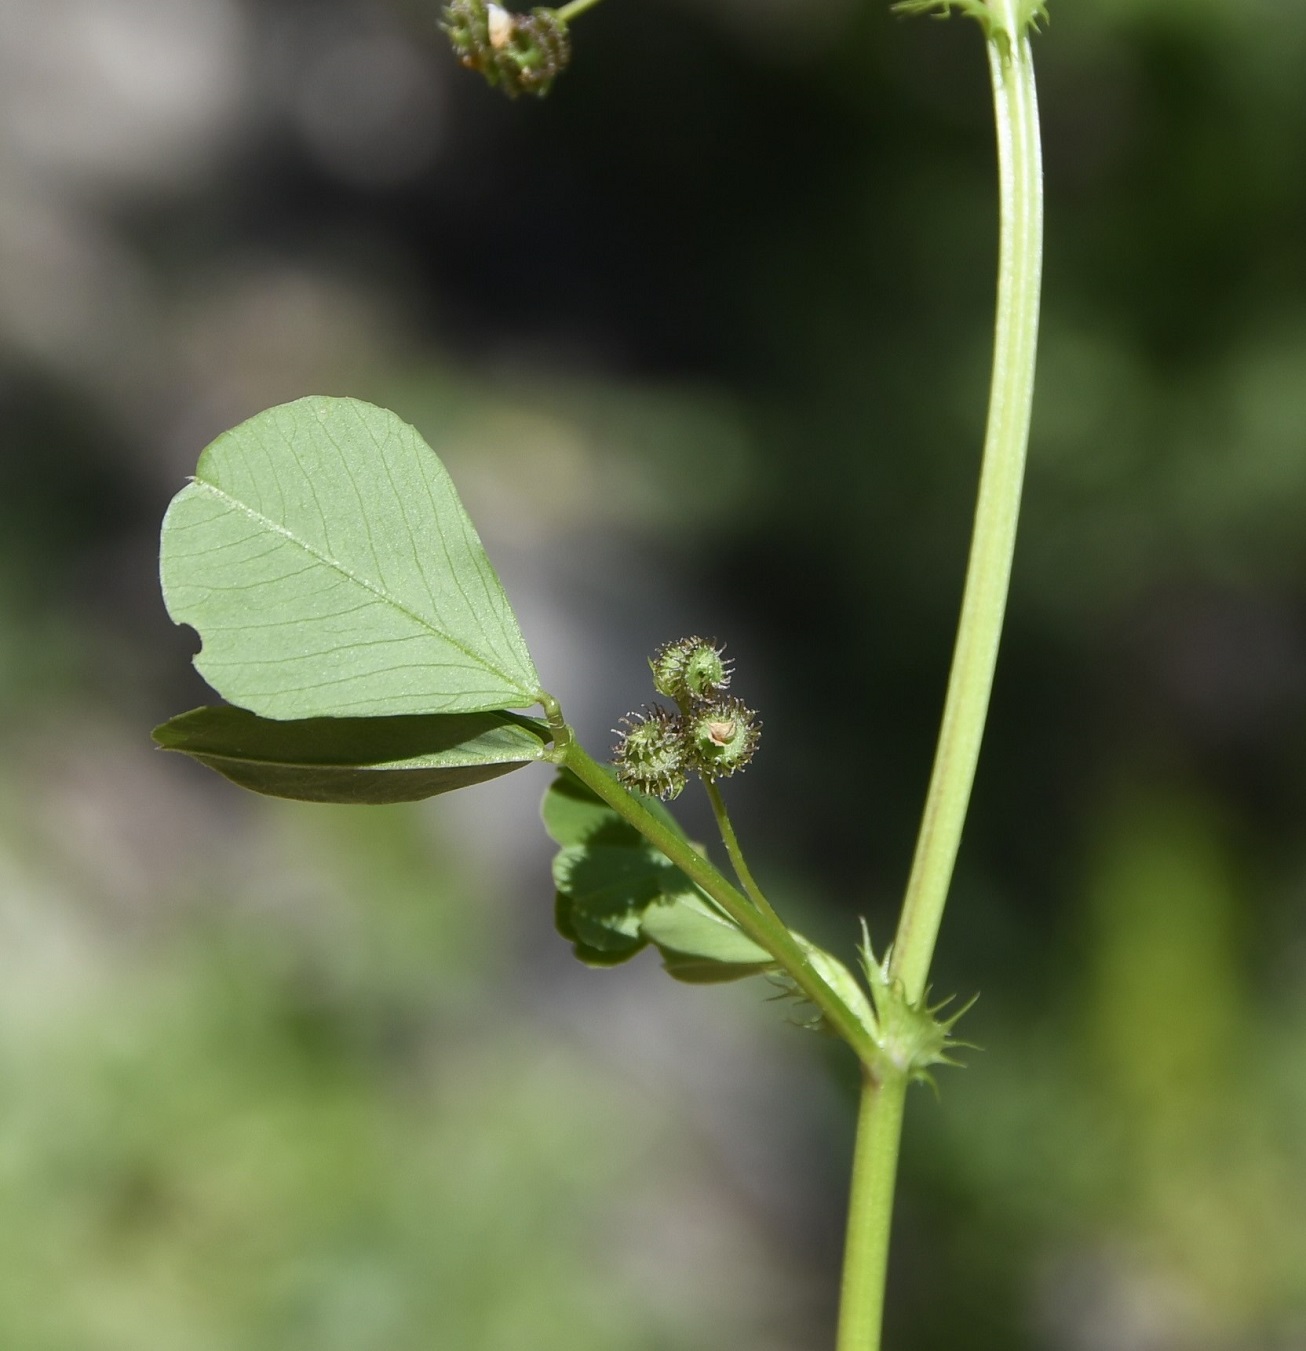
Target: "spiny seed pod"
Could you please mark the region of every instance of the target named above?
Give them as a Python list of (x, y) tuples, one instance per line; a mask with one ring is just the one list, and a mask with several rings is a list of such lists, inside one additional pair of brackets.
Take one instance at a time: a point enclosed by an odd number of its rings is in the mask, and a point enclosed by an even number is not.
[(760, 739), (761, 721), (740, 699), (720, 699), (696, 709), (686, 722), (684, 733), (687, 757), (704, 778), (712, 780), (729, 776), (743, 769), (753, 757)]
[(490, 86), (500, 86), (510, 98), (525, 93), (543, 96), (570, 60), (570, 41), (567, 25), (554, 9), (536, 8), (525, 14), (513, 13), (491, 0), (451, 0), (444, 10), (442, 25), (462, 65), (481, 73)]
[(687, 704), (717, 697), (730, 685), (732, 663), (723, 657), (724, 646), (695, 636), (666, 644), (659, 649), (650, 663), (656, 689), (665, 696)]
[(686, 784), (684, 733), (680, 722), (659, 705), (654, 706), (622, 719), (625, 731), (618, 731), (622, 739), (614, 749), (614, 761), (618, 779), (625, 786), (646, 794), (671, 800), (678, 796)]

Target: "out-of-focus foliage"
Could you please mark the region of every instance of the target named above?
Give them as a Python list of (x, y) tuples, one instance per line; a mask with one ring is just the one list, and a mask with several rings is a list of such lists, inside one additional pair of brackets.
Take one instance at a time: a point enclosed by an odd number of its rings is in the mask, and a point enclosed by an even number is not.
[(40, 867), (3, 842), (6, 934), (0, 1064), (0, 1327), (8, 1344), (28, 1348), (287, 1348), (566, 1347), (675, 1348), (718, 1336), (728, 1309), (705, 1283), (696, 1301), (664, 1301), (646, 1269), (663, 1240), (650, 1164), (667, 1155), (667, 1124), (635, 1097), (617, 1092), (525, 1012), (495, 1007), (503, 916), (486, 913), (480, 885), (433, 845), (410, 810), (278, 809), (258, 829), (233, 832), (252, 864), (223, 870), (222, 911), (188, 887), (170, 900), (191, 909), (146, 945), (89, 921)]
[[(257, 807), (142, 746), (149, 725), (205, 697), (157, 597), (156, 523), (204, 444), (260, 408), (316, 391), (392, 405), (440, 448), (498, 567), (542, 675), (597, 751), (646, 684), (645, 654), (677, 632), (716, 634), (747, 662), (768, 738), (731, 802), (758, 873), (807, 900), (797, 924), (848, 954), (864, 909), (881, 944), (907, 868), (955, 619), (986, 390), (995, 231), (986, 78), (974, 25), (891, 20), (884, 5), (839, 0), (603, 5), (576, 25), (574, 62), (544, 103), (504, 103), (457, 66), (419, 0), (13, 0), (0, 17), (0, 410), (0, 816), (3, 930), (0, 1346), (39, 1347), (465, 1346), (818, 1346), (832, 1299), (845, 1160), (792, 1072), (812, 1045), (742, 1023), (750, 992), (684, 991), (630, 969), (573, 975), (555, 937), (535, 770), (419, 810)], [(890, 1306), (902, 1350), (1258, 1351), (1306, 1342), (1306, 530), (1306, 7), (1288, 0), (1062, 0), (1038, 44), (1050, 201), (1044, 342), (1025, 519), (996, 704), (933, 991), (983, 994), (959, 1032), (987, 1048), (913, 1101)]]
[[(912, 1147), (913, 1166), (938, 1203), (972, 1214), (973, 1231), (1006, 1238), (1019, 1256), (967, 1246), (956, 1255), (957, 1299), (1000, 1337), (1071, 1346), (1292, 1346), (1298, 1334), (1306, 1244), (1301, 1203), (1306, 1161), (1306, 1003), (1256, 990), (1249, 971), (1244, 915), (1248, 878), (1239, 874), (1226, 822), (1174, 782), (1149, 782), (1120, 793), (1093, 827), (1073, 948), (1056, 965), (1065, 988), (1047, 1001), (1035, 1026), (1012, 1026), (1010, 1016), (984, 1026), (990, 1046)], [(924, 1297), (901, 1314), (914, 1321), (920, 1346), (949, 1346), (956, 1326)]]

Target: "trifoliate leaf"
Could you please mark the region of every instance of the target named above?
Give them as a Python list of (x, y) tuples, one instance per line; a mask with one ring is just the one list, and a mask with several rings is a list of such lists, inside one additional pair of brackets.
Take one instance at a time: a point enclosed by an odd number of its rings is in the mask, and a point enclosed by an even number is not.
[(681, 872), (653, 850), (616, 845), (588, 844), (564, 847), (554, 858), (553, 875), (558, 892), (570, 899), (569, 926), (583, 944), (606, 951), (627, 949), (632, 953), (644, 945), (641, 925), (643, 910), (660, 897), (691, 885)]
[[(561, 771), (547, 792), (540, 811), (548, 833), (562, 847), (554, 858), (553, 872), (557, 893), (555, 917), (559, 933), (573, 944), (577, 957), (589, 965), (613, 964), (631, 957), (648, 943), (641, 930), (641, 913), (651, 902), (693, 890), (690, 880), (624, 820), (569, 772)], [(654, 799), (640, 800), (678, 831), (673, 820)]]
[(622, 943), (619, 936), (605, 935), (606, 947), (596, 947), (586, 943), (580, 937), (573, 919), (573, 903), (570, 897), (558, 891), (555, 896), (555, 926), (559, 934), (572, 945), (574, 956), (585, 965), (598, 968), (606, 968), (624, 963), (645, 946), (643, 939), (634, 944)]
[[(560, 772), (548, 789), (541, 805), (541, 816), (547, 832), (555, 842), (563, 846), (581, 844), (601, 836), (601, 842), (645, 849), (653, 849), (637, 831), (571, 773), (565, 770)], [(675, 819), (657, 799), (636, 794), (641, 804), (664, 824), (683, 838), (683, 832)], [(615, 773), (607, 771), (615, 781)]]
[(550, 735), (545, 723), (504, 712), (376, 718), (320, 718), (286, 721), (269, 720), (235, 707), (206, 707), (186, 712), (155, 729), (154, 738), (162, 748), (187, 754), (245, 788), (271, 796), (319, 802), (376, 804), (417, 800), (493, 778), (545, 758)]
[(201, 456), (194, 481), (174, 498), (162, 527), (161, 574), (165, 599), (173, 621), (193, 625), (204, 642), (196, 667), (227, 701), (273, 719), (475, 712), (528, 706), (540, 700), (540, 682), (503, 589), (440, 461), (415, 430), (392, 413), (351, 399), (313, 397), (265, 411), (217, 439)]
[[(769, 955), (746, 938), (684, 874), (611, 808), (568, 772), (562, 771), (546, 793), (541, 813), (550, 836), (562, 847), (554, 859), (553, 872), (557, 893), (555, 917), (559, 933), (573, 944), (577, 958), (591, 965), (610, 965), (627, 959), (652, 940), (661, 950), (667, 970), (676, 978), (700, 983), (737, 979), (766, 969), (773, 963)], [(642, 804), (681, 834), (673, 818), (656, 799), (640, 798)]]
[(652, 904), (643, 911), (642, 931), (660, 950), (666, 972), (685, 983), (719, 983), (763, 973), (776, 965), (771, 955), (741, 932), (732, 920), (701, 895), (688, 894), (675, 898), (670, 904)]

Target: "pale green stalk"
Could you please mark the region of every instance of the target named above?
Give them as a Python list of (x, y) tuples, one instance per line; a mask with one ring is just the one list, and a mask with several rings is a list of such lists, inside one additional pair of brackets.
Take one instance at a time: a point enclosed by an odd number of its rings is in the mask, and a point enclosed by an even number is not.
[(1033, 397), (1042, 261), (1042, 174), (1036, 90), (1028, 35), (1012, 40), (998, 32), (987, 42), (994, 94), (999, 159), (1001, 232), (994, 362), (988, 421), (972, 541), (958, 631), (935, 759), (890, 970), (912, 1002), (922, 998), (963, 830), (988, 709), (1009, 587)]
[(867, 1351), (879, 1347), (885, 1296), (893, 1197), (908, 1076), (897, 1071), (881, 1079), (867, 1073), (864, 1077), (853, 1165), (839, 1316), (837, 1351)]
[(746, 893), (760, 911), (768, 915), (778, 923), (782, 923), (755, 879), (746, 861), (720, 791), (714, 781), (703, 780), (722, 840), (733, 867)]
[(558, 16), (565, 24), (570, 22), (598, 4), (602, 0), (571, 0), (571, 3), (561, 7), (556, 11)]
[[(992, 0), (993, 29), (987, 42), (995, 105), (1000, 185), (1000, 246), (993, 377), (975, 521), (955, 649), (935, 761), (889, 972), (910, 1002), (922, 1000), (964, 825), (988, 709), (1011, 574), (1033, 396), (1042, 260), (1042, 175), (1036, 92), (1030, 44), (1014, 0)], [(865, 1076), (858, 1127), (837, 1351), (879, 1351), (892, 1204), (907, 1077), (891, 1066)]]

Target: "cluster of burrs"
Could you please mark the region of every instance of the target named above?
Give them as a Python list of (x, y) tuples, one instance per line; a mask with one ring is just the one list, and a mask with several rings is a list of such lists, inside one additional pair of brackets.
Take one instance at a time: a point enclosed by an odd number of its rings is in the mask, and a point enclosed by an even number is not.
[(570, 40), (567, 24), (555, 9), (535, 8), (526, 13), (514, 13), (491, 0), (452, 0), (443, 11), (442, 25), (462, 65), (482, 74), (489, 85), (500, 87), (512, 99), (523, 93), (544, 96), (570, 59)]
[(663, 645), (650, 662), (656, 691), (677, 703), (675, 714), (657, 703), (623, 719), (620, 743), (613, 749), (617, 778), (629, 788), (670, 801), (679, 795), (693, 772), (712, 782), (742, 770), (750, 762), (759, 741), (761, 724), (755, 712), (738, 699), (724, 695), (731, 678), (731, 663), (724, 658), (721, 646), (696, 636)]

